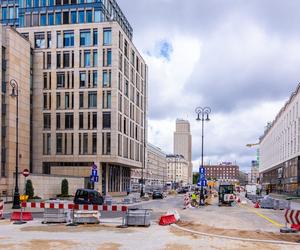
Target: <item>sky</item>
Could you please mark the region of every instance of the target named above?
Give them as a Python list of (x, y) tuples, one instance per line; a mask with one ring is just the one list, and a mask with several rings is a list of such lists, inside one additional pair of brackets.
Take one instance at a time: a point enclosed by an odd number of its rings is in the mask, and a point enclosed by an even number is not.
[(204, 163), (217, 164), (224, 162), (236, 162), (242, 171), (250, 171), (251, 161), (256, 159), (256, 148), (247, 148), (245, 144), (258, 142), (258, 138), (263, 134), (266, 124), (274, 119), (276, 115), (295, 89), (299, 81), (300, 71), (300, 0), (188, 0), (117, 0), (120, 6), (133, 28), (133, 42), (144, 58), (149, 68), (148, 97), (148, 140), (167, 153), (173, 153), (173, 135), (177, 118), (190, 120), (192, 133), (192, 154), (194, 170), (197, 171), (201, 158), (201, 124), (196, 121), (195, 108), (209, 106), (212, 110), (210, 117), (211, 121), (205, 123)]

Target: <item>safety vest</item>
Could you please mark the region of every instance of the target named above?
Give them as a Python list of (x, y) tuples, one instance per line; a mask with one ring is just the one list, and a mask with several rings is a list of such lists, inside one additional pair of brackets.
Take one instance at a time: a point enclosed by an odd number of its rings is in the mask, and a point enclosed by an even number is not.
[(192, 200), (196, 200), (197, 199), (197, 195), (196, 194), (192, 194)]

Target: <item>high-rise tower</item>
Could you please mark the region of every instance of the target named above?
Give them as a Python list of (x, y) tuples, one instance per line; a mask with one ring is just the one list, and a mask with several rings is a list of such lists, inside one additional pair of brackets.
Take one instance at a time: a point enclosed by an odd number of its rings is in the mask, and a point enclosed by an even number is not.
[(192, 183), (192, 167), (193, 169), (192, 160), (192, 138), (190, 129), (190, 125), (189, 121), (180, 119), (176, 119), (176, 130), (174, 133), (174, 154), (178, 154), (184, 156), (184, 157), (189, 164), (188, 177), (189, 175), (188, 179), (189, 183)]

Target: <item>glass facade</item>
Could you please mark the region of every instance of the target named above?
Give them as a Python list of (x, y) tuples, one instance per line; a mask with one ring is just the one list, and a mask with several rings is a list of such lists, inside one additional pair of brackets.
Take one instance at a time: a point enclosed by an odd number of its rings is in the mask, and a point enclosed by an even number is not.
[[(52, 25), (72, 24), (79, 23), (96, 23), (108, 21), (117, 21), (131, 40), (133, 31), (132, 28), (115, 0), (39, 0), (0, 0), (1, 8), (1, 24), (19, 27), (45, 26)], [(108, 32), (104, 43), (109, 43), (111, 38), (110, 37)]]

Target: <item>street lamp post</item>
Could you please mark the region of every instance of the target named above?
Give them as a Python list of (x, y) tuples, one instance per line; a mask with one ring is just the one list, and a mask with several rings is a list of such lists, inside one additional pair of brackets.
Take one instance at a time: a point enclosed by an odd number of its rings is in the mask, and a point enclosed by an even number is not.
[[(204, 149), (204, 123), (205, 121), (209, 121), (209, 115), (211, 112), (211, 108), (207, 107), (201, 108), (203, 107), (197, 107), (195, 110), (195, 111), (197, 115), (197, 121), (201, 121), (202, 123), (202, 140), (201, 161), (201, 167), (203, 167)], [(199, 201), (199, 205), (203, 205), (201, 202), (201, 201), (204, 196), (204, 192), (202, 182), (201, 184), (200, 197)], [(200, 176), (199, 177), (200, 179)]]
[(18, 115), (19, 107), (19, 98), (18, 100), (19, 95), (18, 84), (16, 80), (12, 79), (10, 82), (10, 86), (12, 87), (11, 97), (16, 98), (16, 149), (15, 156), (16, 160), (15, 175), (15, 188), (14, 193), (13, 204), (12, 208), (15, 209), (20, 209), (20, 198), (19, 189), (18, 176), (19, 168), (18, 170), (19, 158), (19, 151), (18, 147), (19, 147), (18, 133), (19, 119)]

